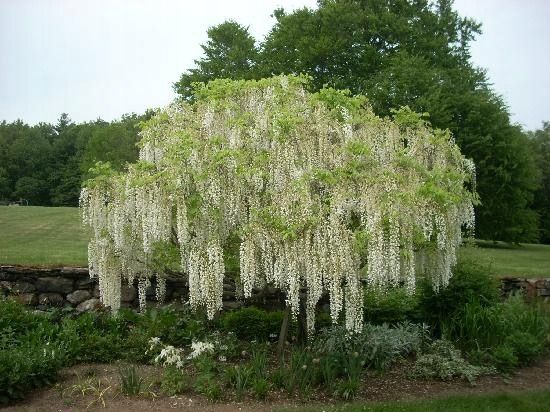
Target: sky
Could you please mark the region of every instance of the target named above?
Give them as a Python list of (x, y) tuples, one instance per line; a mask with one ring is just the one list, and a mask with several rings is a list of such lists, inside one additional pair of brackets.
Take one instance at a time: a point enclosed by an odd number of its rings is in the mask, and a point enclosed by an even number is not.
[[(28, 123), (55, 122), (64, 111), (76, 122), (102, 119), (110, 121), (126, 113), (143, 113), (146, 109), (167, 105), (175, 96), (172, 85), (186, 69), (193, 67), (193, 60), (202, 57), (200, 45), (207, 40), (206, 29), (230, 18), (246, 26), (257, 40), (263, 39), (273, 24), (272, 11), (281, 6), (288, 11), (305, 6), (314, 8), (317, 0), (93, 0), (0, 0), (0, 121), (21, 119)], [(495, 90), (504, 98), (515, 122), (530, 130), (540, 127), (543, 120), (550, 120), (550, 23), (550, 0), (455, 0), (455, 7), (461, 15), (471, 17), (483, 23), (483, 34), (472, 44), (472, 58), (475, 65), (485, 68)]]

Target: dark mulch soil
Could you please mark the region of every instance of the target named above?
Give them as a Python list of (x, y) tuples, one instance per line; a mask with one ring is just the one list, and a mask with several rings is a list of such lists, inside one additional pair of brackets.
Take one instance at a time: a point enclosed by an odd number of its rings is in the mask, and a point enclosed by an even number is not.
[[(123, 411), (167, 411), (176, 409), (187, 411), (264, 411), (284, 408), (289, 409), (300, 410), (306, 405), (312, 407), (342, 402), (315, 391), (308, 401), (295, 397), (290, 397), (284, 392), (271, 392), (269, 398), (264, 402), (247, 399), (243, 401), (221, 401), (214, 404), (203, 397), (194, 394), (169, 397), (162, 395), (157, 388), (153, 386), (137, 397), (127, 397), (121, 394), (118, 369), (118, 365), (108, 364), (84, 364), (63, 370), (59, 382), (54, 387), (36, 391), (28, 396), (26, 400), (3, 409), (7, 411), (76, 411), (86, 410)], [(550, 357), (532, 366), (519, 370), (510, 377), (490, 376), (479, 378), (475, 387), (466, 382), (456, 380), (448, 382), (411, 380), (406, 376), (411, 367), (411, 362), (403, 362), (384, 374), (369, 373), (364, 380), (358, 401), (373, 401), (427, 399), (451, 395), (508, 392), (536, 389), (550, 389)], [(161, 369), (153, 366), (138, 366), (139, 376), (157, 377), (161, 375)]]

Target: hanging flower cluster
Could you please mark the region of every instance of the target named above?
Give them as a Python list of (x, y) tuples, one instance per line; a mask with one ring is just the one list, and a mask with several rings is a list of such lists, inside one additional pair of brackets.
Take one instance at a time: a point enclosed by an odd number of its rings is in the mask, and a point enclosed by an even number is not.
[[(152, 118), (143, 129), (139, 161), (122, 174), (104, 172), (86, 185), (81, 194), (82, 219), (94, 230), (89, 249), (90, 274), (99, 278), (102, 301), (116, 310), (120, 304), (120, 281), (138, 279), (141, 301), (151, 277), (157, 274), (157, 292), (161, 298), (165, 288), (161, 273), (153, 273), (150, 267), (156, 245), (171, 242), (177, 245), (181, 256), (181, 269), (189, 278), (189, 301), (193, 308), (203, 306), (211, 318), (222, 306), (225, 257), (232, 250), (239, 250), (240, 280), (245, 297), (249, 297), (255, 287), (271, 284), (283, 290), (293, 314), (298, 312), (300, 299), (304, 298), (309, 328), (313, 328), (315, 306), (324, 292), (329, 292), (332, 319), (336, 322), (343, 312), (348, 330), (359, 330), (362, 324), (362, 285), (376, 289), (404, 283), (413, 293), (417, 274), (429, 275), (436, 289), (447, 285), (464, 229), (474, 229), (474, 164), (463, 157), (448, 132), (431, 129), (421, 117), (405, 108), (394, 113), (393, 119), (375, 117), (364, 98), (327, 88), (313, 94), (305, 91), (305, 78), (281, 76), (257, 81), (217, 80), (197, 89), (194, 104), (175, 102)], [(239, 248), (228, 247), (238, 241)]]

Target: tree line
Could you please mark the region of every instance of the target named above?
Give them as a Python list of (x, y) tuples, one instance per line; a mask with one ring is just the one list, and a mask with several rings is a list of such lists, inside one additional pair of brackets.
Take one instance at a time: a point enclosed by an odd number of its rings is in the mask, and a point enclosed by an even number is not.
[[(512, 122), (507, 105), (490, 84), (486, 71), (475, 66), (471, 60), (470, 44), (481, 31), (480, 23), (461, 16), (454, 10), (452, 0), (319, 0), (317, 9), (302, 8), (289, 13), (282, 9), (274, 10), (275, 24), (263, 40), (256, 41), (246, 27), (234, 21), (227, 21), (208, 29), (208, 41), (202, 45), (204, 54), (173, 86), (180, 99), (192, 100), (193, 83), (210, 81), (217, 78), (258, 79), (277, 74), (305, 74), (311, 77), (311, 92), (328, 86), (366, 95), (375, 113), (381, 116), (392, 116), (392, 110), (404, 106), (423, 114), (433, 127), (450, 130), (463, 153), (477, 165), (477, 188), (481, 201), (476, 210), (476, 232), (478, 237), (515, 242), (537, 241), (550, 242), (550, 126), (545, 122), (540, 130), (527, 132)], [(136, 159), (138, 124), (151, 113), (127, 116), (113, 122), (98, 121), (74, 124), (63, 114), (56, 125), (42, 123), (31, 127), (20, 121), (0, 124), (0, 199), (26, 199), (33, 205), (76, 205), (81, 182), (87, 177), (89, 168), (97, 161), (108, 161), (116, 168), (122, 168), (125, 163)]]
[(71, 121), (67, 114), (62, 114), (56, 124), (42, 123), (31, 126), (20, 120), (9, 123), (5, 121), (0, 123), (0, 201), (21, 201), (25, 204), (47, 206), (77, 206), (82, 182), (89, 177), (89, 170), (98, 161), (110, 162), (111, 166), (117, 170), (121, 170), (125, 164), (136, 160), (138, 151), (136, 144), (138, 140), (139, 123), (152, 115), (148, 112), (140, 115), (133, 114), (125, 115), (119, 120), (108, 122), (99, 119), (95, 121), (77, 124)]

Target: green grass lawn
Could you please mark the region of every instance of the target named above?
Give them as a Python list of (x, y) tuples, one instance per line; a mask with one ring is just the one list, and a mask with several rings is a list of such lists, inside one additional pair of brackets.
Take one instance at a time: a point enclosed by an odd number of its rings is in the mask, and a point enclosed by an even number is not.
[[(64, 265), (87, 265), (87, 234), (80, 224), (78, 208), (47, 207), (0, 206), (0, 264), (43, 265), (47, 266)], [(550, 277), (550, 245), (527, 244), (519, 246), (511, 246), (502, 242), (496, 243), (479, 241), (476, 247), (464, 247), (461, 251), (462, 255), (491, 266), (494, 273), (499, 276)]]
[[(442, 412), (463, 412), (467, 411), (476, 412), (546, 412), (550, 411), (550, 390), (543, 390), (541, 391), (527, 391), (515, 393), (510, 393), (475, 395), (464, 395), (439, 398), (431, 400), (415, 401), (398, 401), (378, 403), (359, 403), (342, 406), (332, 407), (325, 407), (321, 409), (330, 412), (423, 412), (427, 411)], [(311, 409), (305, 408), (304, 411), (322, 410), (317, 407)]]
[(54, 266), (67, 265), (87, 266), (87, 236), (85, 230), (81, 225), (78, 208), (62, 207), (1, 206), (0, 207), (0, 264), (40, 265)]
[(531, 244), (511, 245), (501, 242), (496, 243), (483, 241), (477, 241), (477, 247), (463, 247), (460, 254), (465, 257), (469, 257), (479, 262), (490, 266), (495, 275), (499, 277), (509, 276), (528, 277), (550, 277), (550, 245)]

